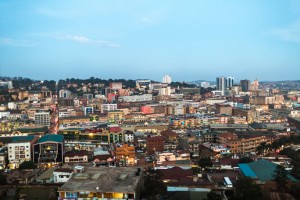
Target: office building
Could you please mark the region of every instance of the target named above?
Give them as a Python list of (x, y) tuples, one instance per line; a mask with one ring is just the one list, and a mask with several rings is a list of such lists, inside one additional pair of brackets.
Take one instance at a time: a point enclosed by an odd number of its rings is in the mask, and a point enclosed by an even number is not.
[(171, 82), (171, 77), (169, 75), (165, 75), (163, 78), (162, 83), (165, 83), (170, 84)]
[(221, 77), (217, 77), (216, 80), (216, 88), (217, 90), (222, 92), (222, 95), (225, 95), (225, 93), (227, 86), (227, 81), (226, 77), (222, 76)]
[(246, 92), (249, 91), (250, 87), (250, 80), (246, 80), (245, 78), (245, 80), (241, 80), (240, 83), (241, 89), (242, 87), (242, 92)]
[(33, 145), (33, 162), (43, 165), (48, 165), (61, 163), (63, 162), (64, 146), (64, 136), (62, 135), (51, 134), (47, 134), (43, 136)]
[(41, 125), (50, 126), (50, 112), (48, 111), (39, 111), (41, 112), (37, 112), (34, 114), (35, 124), (37, 125)]
[(232, 88), (232, 87), (234, 83), (234, 78), (232, 77), (228, 77), (227, 80), (227, 88), (230, 88), (228, 89)]
[(8, 152), (9, 168), (12, 169), (19, 168), (19, 166), (22, 162), (31, 160), (31, 146), (36, 142), (37, 138), (37, 137), (31, 135), (29, 136), (19, 136), (13, 137), (11, 138), (11, 142), (8, 143)]

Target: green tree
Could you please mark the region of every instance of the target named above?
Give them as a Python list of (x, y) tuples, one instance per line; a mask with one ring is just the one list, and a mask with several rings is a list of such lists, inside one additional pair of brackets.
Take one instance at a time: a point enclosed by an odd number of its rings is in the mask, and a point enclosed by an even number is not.
[(238, 200), (259, 200), (263, 199), (263, 194), (260, 187), (256, 184), (254, 182), (251, 178), (247, 177), (239, 177), (236, 183), (235, 190), (235, 199)]
[(220, 195), (215, 193), (215, 192), (212, 191), (208, 193), (207, 196), (207, 200), (223, 200), (223, 197)]
[(286, 186), (288, 178), (288, 173), (283, 166), (279, 165), (278, 164), (272, 175), (277, 184), (278, 190), (280, 191), (284, 191), (286, 190)]
[(155, 169), (150, 167), (146, 170), (144, 178), (144, 192), (146, 195), (148, 200), (149, 199), (157, 199), (154, 197), (158, 194), (164, 194), (166, 191), (166, 187), (162, 179), (162, 174), (159, 170), (155, 170)]
[(37, 167), (35, 163), (32, 161), (26, 161), (22, 162), (19, 166), (20, 171), (21, 170), (26, 169), (35, 169)]
[(204, 158), (200, 158), (198, 162), (198, 164), (200, 167), (205, 169), (209, 167), (213, 167), (211, 166), (213, 165), (210, 157), (206, 157)]
[(255, 161), (253, 159), (247, 156), (240, 158), (238, 162), (238, 163), (242, 164), (240, 163), (249, 163)]
[(5, 185), (7, 182), (6, 175), (4, 175), (0, 173), (0, 185)]

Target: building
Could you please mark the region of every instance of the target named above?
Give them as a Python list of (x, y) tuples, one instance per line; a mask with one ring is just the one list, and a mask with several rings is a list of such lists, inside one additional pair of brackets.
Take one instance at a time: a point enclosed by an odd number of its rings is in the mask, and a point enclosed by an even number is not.
[(218, 77), (216, 79), (216, 90), (222, 91), (222, 95), (225, 95), (225, 93), (227, 86), (227, 81), (226, 77), (222, 76)]
[(118, 98), (119, 102), (141, 102), (152, 101), (152, 94), (142, 94), (144, 95), (140, 95), (124, 96)]
[(146, 149), (148, 154), (152, 154), (156, 152), (163, 152), (164, 150), (164, 138), (161, 136), (155, 136), (153, 137), (147, 137), (146, 140)]
[(50, 112), (48, 111), (41, 111), (39, 112), (35, 112), (34, 117), (36, 126), (37, 125), (41, 125), (50, 126)]
[(123, 166), (134, 165), (135, 163), (135, 146), (132, 144), (116, 144), (115, 147), (115, 155), (117, 160), (122, 163)]
[(43, 136), (33, 145), (33, 162), (34, 162), (40, 165), (48, 165), (61, 163), (63, 162), (64, 152), (64, 136), (62, 135), (51, 134), (47, 134)]
[(71, 91), (64, 89), (63, 89), (59, 91), (59, 98), (72, 98), (72, 94)]
[(115, 123), (121, 123), (123, 120), (124, 115), (123, 111), (117, 110), (111, 110), (113, 111), (109, 111), (108, 114), (108, 122)]
[(212, 87), (210, 85), (210, 82), (201, 82), (201, 87), (206, 88)]
[(53, 172), (53, 178), (54, 183), (63, 183), (67, 182), (72, 175), (74, 171), (73, 169), (67, 168), (56, 168)]
[(59, 195), (59, 200), (68, 199), (130, 199), (140, 199), (140, 189), (143, 183), (142, 174), (141, 170), (131, 167), (122, 168), (116, 167), (102, 167), (80, 166), (76, 166), (75, 171), (68, 181), (60, 188), (58, 189)]
[(113, 89), (118, 89), (116, 90), (122, 89), (122, 82), (110, 82), (109, 85), (110, 88)]
[(227, 88), (230, 88), (228, 89), (232, 88), (232, 87), (234, 84), (234, 78), (232, 77), (228, 77), (227, 80)]
[(0, 148), (0, 170), (1, 170), (5, 169), (8, 163), (8, 153), (7, 148)]
[(172, 95), (171, 94), (171, 87), (163, 87), (159, 89), (159, 95), (168, 96)]
[(130, 143), (134, 142), (134, 133), (130, 131), (125, 131), (124, 134), (124, 142), (126, 143)]
[(216, 104), (216, 114), (224, 115), (228, 115), (231, 116), (233, 112), (233, 110), (232, 106), (228, 105)]
[(76, 151), (72, 150), (74, 151), (69, 151), (64, 154), (64, 162), (67, 163), (82, 163), (87, 162), (89, 161), (88, 157), (89, 155), (88, 151), (83, 150), (77, 151)]
[(110, 111), (117, 110), (117, 104), (101, 104), (100, 110), (102, 114), (103, 113)]
[(171, 77), (169, 75), (165, 75), (162, 80), (162, 84), (163, 83), (171, 84), (172, 80), (171, 82)]
[(8, 152), (9, 168), (12, 169), (19, 168), (19, 166), (22, 162), (26, 161), (30, 161), (32, 159), (31, 154), (32, 156), (31, 148), (33, 144), (37, 141), (37, 137), (31, 135), (29, 136), (20, 136), (12, 137), (10, 143), (8, 143)]
[(84, 115), (89, 115), (94, 113), (94, 108), (90, 106), (85, 106), (83, 107)]
[(269, 140), (266, 136), (251, 136), (247, 137), (238, 139), (227, 140), (229, 141), (226, 143), (231, 152), (235, 154), (242, 154), (256, 152), (256, 148), (263, 142), (267, 142), (266, 143), (270, 142), (270, 138)]
[(240, 80), (240, 84), (242, 91), (242, 92), (246, 92), (250, 90), (250, 80)]
[(176, 142), (177, 144), (178, 140), (178, 134), (170, 129), (166, 130), (165, 130), (160, 133), (162, 137), (163, 137), (165, 141), (170, 142)]

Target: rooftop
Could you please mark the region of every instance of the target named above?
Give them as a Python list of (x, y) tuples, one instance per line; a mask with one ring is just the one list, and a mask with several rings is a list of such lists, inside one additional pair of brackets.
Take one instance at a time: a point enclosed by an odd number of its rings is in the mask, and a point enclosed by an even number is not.
[(98, 192), (121, 192), (134, 193), (141, 177), (141, 175), (137, 176), (136, 174), (137, 168), (126, 167), (126, 168), (102, 167), (98, 167), (84, 166), (84, 173), (77, 173), (73, 174), (69, 180), (58, 190), (61, 191), (75, 191), (79, 192), (83, 191)]
[(55, 142), (62, 143), (64, 138), (63, 135), (51, 134), (47, 134), (43, 136), (36, 142), (38, 143), (51, 142)]

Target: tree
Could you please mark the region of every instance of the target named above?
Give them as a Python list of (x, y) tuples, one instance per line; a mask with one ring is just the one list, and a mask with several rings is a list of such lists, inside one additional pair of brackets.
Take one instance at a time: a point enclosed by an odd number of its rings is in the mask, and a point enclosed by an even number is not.
[(239, 164), (244, 163), (248, 163), (253, 162), (255, 161), (251, 158), (247, 156), (240, 158), (238, 162)]
[(215, 192), (212, 191), (208, 193), (207, 196), (207, 200), (223, 200), (223, 197), (220, 195), (215, 193)]
[(155, 196), (158, 194), (162, 194), (166, 192), (166, 187), (162, 179), (162, 174), (161, 172), (150, 167), (146, 170), (144, 180), (144, 191), (147, 197), (147, 199), (155, 199)]
[(198, 162), (198, 164), (201, 168), (205, 168), (206, 169), (208, 167), (212, 167), (212, 162), (210, 157), (206, 157), (204, 158), (200, 158)]
[(284, 191), (286, 190), (286, 186), (288, 178), (288, 173), (283, 166), (279, 165), (278, 164), (272, 175), (277, 184), (278, 190), (280, 191)]
[(32, 161), (26, 161), (22, 162), (19, 166), (20, 171), (21, 170), (26, 169), (35, 169), (37, 167), (35, 163)]
[(251, 178), (247, 177), (239, 177), (236, 183), (235, 192), (235, 199), (238, 200), (260, 200), (263, 198), (263, 194), (260, 187), (256, 184), (254, 182)]
[(0, 185), (5, 185), (7, 182), (6, 175), (4, 175), (0, 173)]

